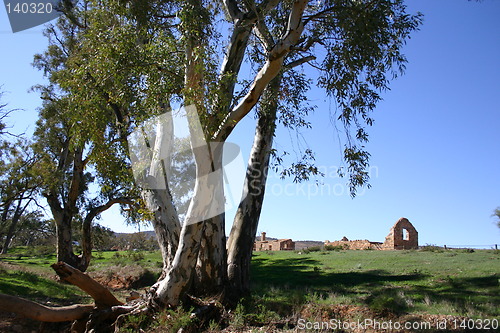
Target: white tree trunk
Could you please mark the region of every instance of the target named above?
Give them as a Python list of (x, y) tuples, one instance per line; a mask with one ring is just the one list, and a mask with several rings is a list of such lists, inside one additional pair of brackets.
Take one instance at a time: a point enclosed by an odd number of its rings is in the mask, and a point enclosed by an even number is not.
[(277, 76), (266, 89), (263, 98), (255, 133), (254, 140), (249, 159), (243, 188), (242, 199), (235, 217), (228, 241), (228, 267), (229, 291), (228, 296), (236, 300), (249, 290), (250, 266), (254, 242), (264, 198), (270, 155), (275, 129), (276, 116), (278, 103), (277, 99), (281, 82), (281, 77)]
[(163, 262), (163, 270), (166, 271), (170, 266), (173, 260), (179, 242), (180, 226), (178, 216), (172, 201), (169, 191), (160, 189), (161, 190), (143, 190), (141, 194), (145, 203), (148, 208), (154, 215), (152, 221), (162, 256)]
[(212, 162), (207, 165), (201, 166), (197, 166), (197, 174), (200, 175), (196, 180), (194, 194), (191, 202), (183, 225), (181, 231), (179, 244), (173, 262), (164, 279), (160, 281), (154, 286), (155, 292), (155, 298), (164, 304), (175, 306), (178, 304), (184, 294), (190, 287), (198, 256), (205, 223), (210, 213), (224, 205), (223, 196), (222, 177), (216, 173), (208, 174), (201, 176), (204, 172), (211, 170)]
[[(267, 86), (279, 73), (282, 68), (284, 59), (291, 49), (298, 41), (303, 31), (302, 15), (307, 4), (307, 0), (295, 0), (290, 13), (286, 32), (269, 53), (267, 61), (256, 76), (248, 92), (238, 104), (221, 123), (216, 133), (211, 136), (212, 139), (222, 143), (217, 147), (210, 147), (198, 119), (198, 115), (195, 108), (186, 107), (188, 122), (190, 127), (191, 145), (196, 160), (196, 179), (194, 193), (180, 235), (179, 245), (172, 263), (164, 279), (158, 282), (153, 288), (154, 298), (161, 303), (175, 306), (179, 304), (181, 298), (190, 287), (200, 248), (206, 220), (223, 213), (224, 207), (223, 178), (221, 161), (222, 157), (222, 145), (236, 125), (256, 105)], [(185, 102), (198, 104), (203, 103), (203, 74), (196, 70), (196, 66), (200, 59), (195, 53), (194, 49), (203, 47), (197, 44), (199, 41), (187, 32), (185, 86), (187, 93)], [(224, 249), (219, 250), (216, 255), (211, 254), (211, 258), (223, 258), (219, 254), (223, 253)], [(213, 233), (210, 226), (208, 231), (215, 238), (222, 233)], [(214, 229), (223, 230), (220, 222), (214, 225)], [(191, 6), (195, 7), (200, 4), (191, 0)], [(245, 236), (252, 241), (254, 234)], [(219, 244), (219, 240), (215, 239), (214, 244)]]

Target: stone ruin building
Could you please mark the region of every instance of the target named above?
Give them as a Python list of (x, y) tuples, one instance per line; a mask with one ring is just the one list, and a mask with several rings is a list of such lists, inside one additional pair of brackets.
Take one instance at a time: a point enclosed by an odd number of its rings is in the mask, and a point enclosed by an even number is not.
[(345, 237), (338, 241), (331, 242), (329, 241), (325, 241), (325, 246), (341, 247), (345, 249), (358, 250), (365, 250), (369, 249), (376, 250), (395, 250), (418, 249), (418, 233), (414, 226), (410, 222), (407, 218), (400, 218), (394, 225), (383, 243), (379, 242), (374, 242), (367, 240), (349, 240)]
[(266, 238), (266, 233), (262, 232), (260, 239), (255, 241), (253, 251), (278, 251), (291, 250), (295, 250), (295, 242), (290, 239), (286, 239), (268, 240)]

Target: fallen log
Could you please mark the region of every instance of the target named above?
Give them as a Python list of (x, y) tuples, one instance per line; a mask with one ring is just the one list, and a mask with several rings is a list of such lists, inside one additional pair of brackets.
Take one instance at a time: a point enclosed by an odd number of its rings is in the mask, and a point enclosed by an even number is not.
[(49, 307), (23, 298), (15, 296), (0, 294), (0, 311), (15, 313), (34, 320), (46, 322), (61, 322), (77, 320), (84, 318), (89, 315), (94, 308), (94, 304), (83, 305), (85, 304), (77, 304), (69, 306), (55, 307)]
[(92, 297), (95, 301), (95, 303), (98, 308), (115, 306), (119, 305), (123, 305), (109, 290), (86, 274), (64, 262), (59, 262), (52, 265), (51, 266), (60, 278), (80, 288)]

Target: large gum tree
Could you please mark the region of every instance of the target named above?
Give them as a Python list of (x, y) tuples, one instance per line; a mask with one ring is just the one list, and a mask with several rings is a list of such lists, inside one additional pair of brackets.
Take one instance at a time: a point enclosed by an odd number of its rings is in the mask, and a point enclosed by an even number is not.
[[(263, 200), (268, 166), (273, 153), (272, 143), (277, 124), (293, 127), (308, 126), (305, 116), (310, 108), (307, 99), (307, 87), (314, 83), (337, 103), (339, 120), (345, 127), (346, 138), (344, 157), (352, 191), (368, 182), (367, 168), (369, 156), (363, 145), (368, 139), (366, 128), (374, 123), (371, 114), (390, 80), (403, 72), (406, 60), (401, 51), (411, 32), (416, 30), (421, 21), (420, 14), (408, 14), (402, 0), (349, 0), (315, 1), (300, 0), (224, 1), (104, 1), (63, 2), (60, 23), (48, 33), (54, 37), (50, 47), (56, 49), (65, 42), (56, 36), (72, 37), (75, 41), (61, 66), (47, 71), (52, 83), (58, 87), (58, 98), (66, 100), (65, 113), (72, 119), (71, 140), (85, 142), (98, 151), (134, 152), (129, 139), (147, 120), (183, 106), (186, 110), (196, 176), (187, 212), (179, 218), (168, 182), (168, 151), (174, 146), (170, 138), (172, 121), (162, 121), (150, 132), (144, 134), (149, 149), (144, 156), (124, 155), (124, 165), (148, 160), (138, 186), (157, 235), (163, 258), (163, 274), (150, 291), (147, 302), (118, 310), (117, 314), (142, 308), (175, 307), (188, 295), (213, 294), (232, 304), (248, 291), (251, 253)], [(222, 174), (222, 147), (243, 118), (255, 110), (257, 117), (254, 141), (249, 159), (241, 201), (226, 245), (223, 183)], [(317, 171), (308, 159), (295, 163), (286, 173), (302, 180)], [(96, 169), (105, 164), (105, 158), (95, 158)], [(308, 149), (303, 155), (310, 158), (312, 154)], [(71, 28), (71, 34), (60, 32)], [(150, 186), (159, 182), (166, 186)]]

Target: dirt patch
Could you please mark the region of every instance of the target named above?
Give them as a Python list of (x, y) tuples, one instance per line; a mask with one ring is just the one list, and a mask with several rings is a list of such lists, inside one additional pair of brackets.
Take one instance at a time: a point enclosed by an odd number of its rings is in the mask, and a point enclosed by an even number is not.
[(157, 278), (156, 274), (138, 265), (128, 265), (126, 266), (113, 266), (106, 268), (106, 270), (90, 272), (89, 275), (95, 280), (104, 286), (114, 290), (136, 289), (152, 285), (156, 282)]

